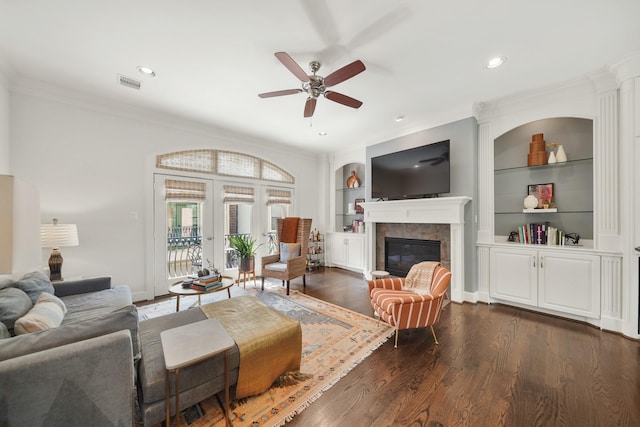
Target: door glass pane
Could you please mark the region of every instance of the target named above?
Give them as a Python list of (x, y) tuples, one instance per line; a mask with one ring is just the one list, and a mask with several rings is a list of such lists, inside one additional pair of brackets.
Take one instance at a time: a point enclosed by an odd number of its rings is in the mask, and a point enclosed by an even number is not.
[(202, 268), (202, 237), (201, 233), (202, 227), (202, 203), (197, 202), (175, 201), (166, 201), (167, 213), (167, 279), (176, 278), (198, 273), (196, 272)]
[(228, 237), (231, 235), (239, 235), (237, 234), (251, 235), (252, 211), (254, 205), (248, 204), (243, 204), (225, 203), (225, 268), (230, 269), (237, 268), (239, 261), (235, 253), (230, 246)]
[(277, 230), (277, 219), (286, 217), (288, 212), (289, 205), (285, 204), (272, 204), (268, 206), (269, 231), (267, 233), (267, 247), (269, 255), (278, 253)]

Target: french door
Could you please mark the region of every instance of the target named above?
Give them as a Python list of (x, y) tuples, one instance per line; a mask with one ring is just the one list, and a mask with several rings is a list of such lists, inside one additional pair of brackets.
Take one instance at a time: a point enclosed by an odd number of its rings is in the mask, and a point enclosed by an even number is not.
[(154, 180), (154, 296), (166, 295), (170, 285), (209, 266), (214, 258), (214, 243), (213, 180), (156, 174)]

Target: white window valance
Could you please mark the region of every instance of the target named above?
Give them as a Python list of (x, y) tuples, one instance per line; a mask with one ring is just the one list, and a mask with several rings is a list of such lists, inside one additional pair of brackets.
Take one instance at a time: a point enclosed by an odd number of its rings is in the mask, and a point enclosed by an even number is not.
[(204, 200), (206, 197), (206, 184), (201, 182), (175, 180), (167, 179), (165, 182), (165, 199), (175, 201), (193, 201), (198, 202)]
[(275, 164), (254, 156), (242, 153), (218, 150), (201, 149), (203, 150), (188, 150), (163, 154), (156, 156), (156, 167), (158, 168), (236, 177), (258, 179), (266, 181), (279, 182), (292, 184), (296, 182), (293, 176)]
[(293, 194), (292, 190), (284, 189), (267, 189), (266, 192), (267, 196), (266, 200), (266, 204), (269, 205), (279, 204), (286, 205), (292, 205)]
[(255, 202), (254, 193), (254, 189), (251, 187), (246, 187), (234, 185), (224, 185), (223, 187), (224, 195), (223, 199), (225, 203), (235, 203), (252, 204)]

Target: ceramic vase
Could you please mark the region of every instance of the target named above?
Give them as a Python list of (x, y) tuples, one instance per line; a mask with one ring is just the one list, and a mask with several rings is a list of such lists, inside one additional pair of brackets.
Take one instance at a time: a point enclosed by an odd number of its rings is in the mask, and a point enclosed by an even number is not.
[(548, 164), (555, 164), (557, 161), (556, 156), (554, 151), (551, 151), (549, 155), (548, 162)]
[(535, 209), (538, 205), (538, 198), (533, 195), (528, 195), (524, 200), (524, 205), (525, 209)]
[(565, 162), (567, 161), (567, 157), (564, 149), (562, 145), (559, 145), (557, 150), (556, 157), (556, 161), (559, 163)]
[(348, 177), (346, 182), (347, 186), (347, 188), (358, 188), (360, 185), (360, 179), (356, 176), (356, 172), (355, 171), (351, 171), (351, 176)]

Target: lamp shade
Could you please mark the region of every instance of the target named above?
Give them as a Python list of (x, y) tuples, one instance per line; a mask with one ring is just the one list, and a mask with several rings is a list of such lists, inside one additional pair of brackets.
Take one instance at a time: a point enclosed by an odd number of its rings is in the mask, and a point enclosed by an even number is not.
[(76, 224), (59, 224), (55, 218), (52, 224), (41, 224), (40, 229), (40, 238), (42, 247), (55, 248), (73, 246), (78, 246), (79, 242), (77, 228)]

